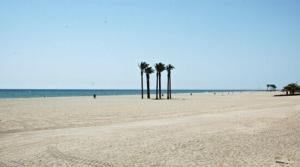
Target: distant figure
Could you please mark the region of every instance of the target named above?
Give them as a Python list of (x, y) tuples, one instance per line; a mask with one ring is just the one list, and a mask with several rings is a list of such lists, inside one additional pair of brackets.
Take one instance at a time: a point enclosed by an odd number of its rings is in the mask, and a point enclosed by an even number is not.
[(214, 95), (216, 95), (216, 92), (214, 92)]
[(189, 94), (192, 96), (192, 93)]
[(96, 94), (93, 94), (93, 98), (96, 99)]

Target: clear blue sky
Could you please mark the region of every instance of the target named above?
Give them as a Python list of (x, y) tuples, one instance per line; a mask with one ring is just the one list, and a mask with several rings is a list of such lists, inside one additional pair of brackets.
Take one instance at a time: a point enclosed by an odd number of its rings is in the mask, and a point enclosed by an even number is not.
[[(300, 0), (226, 0), (219, 1), (173, 0), (47, 0), (0, 0), (0, 88), (140, 88), (140, 73), (137, 66), (140, 61), (146, 61), (152, 65), (157, 62), (170, 63), (176, 67), (173, 73), (173, 88), (204, 89), (263, 89), (267, 83), (273, 83), (280, 87), (290, 82), (300, 82)], [(151, 87), (154, 88), (154, 74)]]

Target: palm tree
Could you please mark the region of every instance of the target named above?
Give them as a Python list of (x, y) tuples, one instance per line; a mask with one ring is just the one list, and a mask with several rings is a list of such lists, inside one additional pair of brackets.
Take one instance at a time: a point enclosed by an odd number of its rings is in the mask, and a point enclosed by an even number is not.
[(274, 92), (275, 91), (276, 91), (277, 86), (275, 84), (271, 84), (270, 86)]
[(287, 86), (286, 86), (281, 90), (284, 91), (286, 92), (286, 95), (288, 95), (290, 88), (288, 84)]
[(150, 73), (151, 75), (154, 71), (152, 67), (147, 67), (145, 70), (147, 82), (147, 98), (150, 99)]
[(150, 65), (145, 62), (141, 62), (139, 65), (139, 67), (141, 71), (141, 96), (143, 100), (143, 93), (144, 95), (143, 90), (143, 76), (144, 70)]
[(165, 69), (165, 65), (162, 63), (158, 63), (154, 65), (156, 66), (155, 67), (157, 74), (156, 72), (157, 78), (156, 85), (156, 99), (158, 99), (158, 95), (157, 94), (159, 94), (159, 99), (161, 99), (161, 74)]
[(156, 99), (158, 99), (158, 87), (159, 83), (158, 85), (159, 75), (159, 74), (158, 70), (159, 72), (158, 67), (159, 69), (158, 64), (155, 64), (156, 76)]
[(166, 66), (167, 74), (167, 99), (171, 99), (171, 69), (172, 71), (175, 67), (172, 65), (170, 64)]

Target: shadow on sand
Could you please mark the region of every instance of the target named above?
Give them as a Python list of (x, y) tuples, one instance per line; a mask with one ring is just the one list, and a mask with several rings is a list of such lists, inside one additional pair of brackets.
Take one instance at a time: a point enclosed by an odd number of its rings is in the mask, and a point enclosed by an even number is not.
[(296, 93), (298, 94), (292, 94), (294, 95), (288, 94), (289, 95), (286, 94), (282, 94), (274, 95), (275, 97), (288, 96), (300, 96), (300, 93)]

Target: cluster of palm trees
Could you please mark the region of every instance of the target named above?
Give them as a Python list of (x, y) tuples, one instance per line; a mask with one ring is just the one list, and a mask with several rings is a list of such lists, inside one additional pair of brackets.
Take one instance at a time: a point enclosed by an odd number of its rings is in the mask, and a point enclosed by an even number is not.
[(171, 99), (171, 72), (175, 67), (172, 65), (171, 64), (167, 65), (164, 64), (160, 62), (161, 63), (157, 63), (153, 66), (155, 67), (155, 71), (154, 70), (149, 64), (145, 62), (141, 62), (139, 65), (139, 67), (141, 71), (141, 94), (142, 100), (144, 97), (143, 83), (144, 73), (146, 74), (147, 84), (147, 98), (150, 99), (150, 75), (155, 72), (156, 70), (156, 99), (161, 99), (162, 95), (161, 88), (161, 73), (166, 70), (167, 72), (167, 99)]
[(291, 83), (287, 85), (282, 89), (284, 90), (281, 90), (286, 92), (286, 95), (295, 95), (295, 92), (300, 92), (300, 85), (299, 85), (296, 83)]

